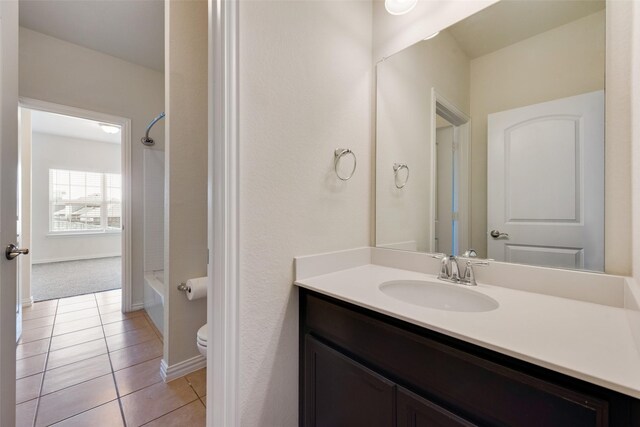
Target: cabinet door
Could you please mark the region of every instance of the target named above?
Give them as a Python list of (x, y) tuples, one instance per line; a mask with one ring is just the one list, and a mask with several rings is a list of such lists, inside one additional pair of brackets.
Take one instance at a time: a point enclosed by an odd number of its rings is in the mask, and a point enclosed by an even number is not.
[(472, 427), (474, 425), (430, 401), (423, 398), (405, 389), (397, 387), (397, 427)]
[(308, 427), (377, 427), (387, 427), (395, 425), (394, 407), (395, 401), (395, 384), (338, 352), (307, 335), (305, 339), (304, 394), (303, 399), (304, 425)]

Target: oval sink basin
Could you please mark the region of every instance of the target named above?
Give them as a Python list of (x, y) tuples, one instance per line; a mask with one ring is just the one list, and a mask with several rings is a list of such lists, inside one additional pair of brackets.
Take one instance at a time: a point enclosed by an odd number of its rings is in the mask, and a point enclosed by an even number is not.
[(410, 304), (441, 310), (461, 312), (482, 312), (494, 310), (499, 307), (499, 303), (492, 298), (478, 292), (463, 288), (463, 285), (412, 280), (401, 280), (382, 283), (379, 287), (382, 292), (389, 296)]

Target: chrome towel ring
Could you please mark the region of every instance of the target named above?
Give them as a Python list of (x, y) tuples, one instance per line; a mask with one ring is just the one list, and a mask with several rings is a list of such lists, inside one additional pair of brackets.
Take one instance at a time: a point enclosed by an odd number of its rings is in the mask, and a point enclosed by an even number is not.
[[(396, 188), (401, 189), (407, 184), (409, 177), (409, 169), (406, 163), (394, 163), (393, 167), (394, 173), (394, 179)], [(404, 169), (406, 169), (406, 176), (403, 181), (399, 186), (398, 182), (398, 178), (399, 172)]]
[[(354, 174), (356, 169), (357, 164), (357, 160), (355, 155), (351, 149), (337, 148), (334, 152), (334, 169), (337, 176), (340, 180), (345, 181), (349, 180)], [(348, 176), (341, 176), (338, 170), (338, 165), (342, 158), (349, 154), (353, 157), (353, 169)]]

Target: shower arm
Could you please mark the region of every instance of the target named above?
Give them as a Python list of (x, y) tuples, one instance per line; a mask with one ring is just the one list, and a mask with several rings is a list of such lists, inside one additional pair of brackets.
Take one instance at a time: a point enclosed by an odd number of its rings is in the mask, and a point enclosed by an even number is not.
[(151, 138), (149, 137), (149, 133), (151, 129), (157, 122), (165, 117), (165, 113), (163, 112), (160, 114), (150, 122), (146, 129), (145, 135), (141, 140), (142, 143), (147, 146), (151, 146), (155, 144), (155, 141)]

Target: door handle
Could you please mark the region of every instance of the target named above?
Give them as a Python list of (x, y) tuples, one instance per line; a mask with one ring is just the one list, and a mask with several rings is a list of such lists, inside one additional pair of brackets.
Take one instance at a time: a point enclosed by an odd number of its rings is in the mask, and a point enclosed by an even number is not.
[(22, 249), (18, 248), (15, 244), (12, 243), (7, 246), (5, 251), (5, 255), (8, 260), (12, 260), (22, 254), (26, 255), (29, 254), (29, 249)]
[(502, 237), (507, 238), (509, 238), (509, 234), (507, 233), (503, 233), (498, 230), (493, 230), (490, 232), (490, 236), (495, 239), (498, 239)]

